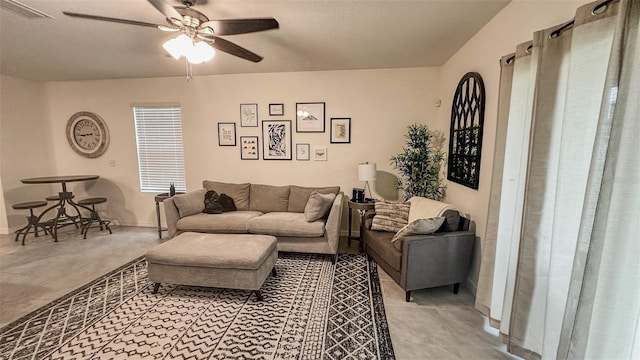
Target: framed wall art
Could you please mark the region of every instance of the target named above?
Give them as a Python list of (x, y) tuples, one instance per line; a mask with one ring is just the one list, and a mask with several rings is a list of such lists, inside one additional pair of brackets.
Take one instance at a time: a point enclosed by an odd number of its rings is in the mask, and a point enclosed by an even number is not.
[(480, 74), (476, 72), (469, 72), (463, 76), (458, 85), (452, 102), (449, 142), (449, 153), (447, 179), (460, 184), (478, 190), (479, 180), (485, 105), (485, 90), (483, 80)]
[(284, 114), (284, 104), (280, 103), (276, 103), (272, 104), (269, 104), (269, 115), (272, 116), (283, 116)]
[(258, 105), (254, 103), (249, 104), (240, 104), (240, 118), (241, 122), (240, 123), (241, 127), (258, 127)]
[(259, 160), (259, 141), (258, 136), (240, 136), (241, 156), (241, 160)]
[(325, 102), (312, 102), (310, 103), (296, 103), (296, 132), (302, 133), (309, 132), (325, 132)]
[(315, 148), (314, 151), (314, 161), (327, 161), (327, 148)]
[(305, 161), (310, 160), (310, 144), (304, 143), (300, 143), (296, 144), (296, 160), (298, 160)]
[(263, 160), (292, 160), (292, 120), (263, 120), (262, 123), (263, 145)]
[(350, 143), (351, 118), (330, 118), (330, 143)]
[(219, 122), (218, 125), (218, 134), (219, 146), (236, 146), (236, 124), (229, 122)]

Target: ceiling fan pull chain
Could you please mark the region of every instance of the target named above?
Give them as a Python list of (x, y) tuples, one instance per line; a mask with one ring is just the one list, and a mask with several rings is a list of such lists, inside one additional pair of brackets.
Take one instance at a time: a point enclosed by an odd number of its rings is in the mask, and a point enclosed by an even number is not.
[(186, 57), (185, 56), (185, 60), (187, 69), (186, 68), (187, 72), (186, 81), (189, 82), (193, 77), (192, 66), (190, 62), (188, 61)]

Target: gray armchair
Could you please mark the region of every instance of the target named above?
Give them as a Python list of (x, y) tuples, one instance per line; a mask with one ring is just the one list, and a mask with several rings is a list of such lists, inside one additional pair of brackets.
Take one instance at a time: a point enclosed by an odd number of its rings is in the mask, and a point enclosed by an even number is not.
[(396, 233), (371, 230), (372, 219), (375, 213), (371, 212), (365, 216), (365, 220), (361, 225), (361, 238), (367, 253), (398, 283), (405, 292), (407, 302), (409, 302), (412, 290), (449, 285), (453, 285), (453, 293), (458, 293), (460, 283), (465, 280), (469, 267), (475, 236), (474, 232), (469, 230), (470, 221), (462, 216), (456, 231), (446, 232), (438, 232), (427, 235), (414, 235), (404, 237), (400, 246), (396, 247), (390, 241)]

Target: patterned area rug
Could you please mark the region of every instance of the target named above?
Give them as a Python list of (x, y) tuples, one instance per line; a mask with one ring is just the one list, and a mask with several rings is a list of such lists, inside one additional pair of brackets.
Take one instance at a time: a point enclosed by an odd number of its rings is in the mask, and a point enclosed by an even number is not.
[(261, 289), (265, 300), (260, 303), (250, 291), (167, 285), (163, 284), (157, 294), (152, 294), (152, 285), (147, 279), (146, 263), (143, 258), (131, 262), (30, 314), (0, 330), (0, 359), (304, 359), (395, 359), (386, 320), (376, 265), (363, 254), (340, 254), (335, 265), (325, 255), (280, 253), (276, 266), (278, 275), (269, 277)]

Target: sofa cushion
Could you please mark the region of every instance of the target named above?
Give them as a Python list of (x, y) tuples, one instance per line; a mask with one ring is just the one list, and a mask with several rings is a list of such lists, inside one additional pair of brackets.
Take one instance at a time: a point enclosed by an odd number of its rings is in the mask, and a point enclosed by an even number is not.
[(307, 222), (313, 222), (322, 219), (326, 217), (330, 211), (336, 196), (335, 194), (321, 194), (314, 190), (310, 195), (309, 199), (305, 207), (304, 213)]
[(205, 207), (204, 200), (206, 192), (206, 189), (198, 189), (200, 190), (191, 191), (184, 194), (176, 195), (174, 197), (174, 202), (179, 212), (181, 218), (192, 215), (200, 213), (204, 210)]
[(435, 218), (422, 219), (418, 219), (408, 224), (395, 234), (391, 240), (391, 241), (398, 250), (401, 250), (402, 242), (403, 241), (399, 241), (406, 236), (413, 235), (423, 235), (435, 233), (443, 224), (446, 218), (442, 217), (433, 217)]
[(176, 225), (178, 230), (183, 231), (208, 232), (219, 233), (247, 233), (247, 224), (250, 219), (260, 216), (263, 213), (252, 211), (236, 211), (232, 212), (227, 212), (219, 214), (209, 214), (201, 213), (186, 217), (179, 220)]
[(371, 230), (382, 231), (396, 232), (403, 228), (408, 222), (410, 204), (406, 203), (390, 203), (382, 201), (377, 201), (375, 204), (375, 217), (374, 215)]
[(224, 193), (233, 199), (236, 206), (238, 210), (249, 210), (250, 183), (245, 183), (239, 184), (225, 183), (205, 180), (203, 183), (203, 187), (207, 190), (213, 190), (220, 194)]
[(289, 202), (287, 212), (293, 212), (300, 213), (304, 212), (307, 203), (310, 195), (314, 190), (321, 194), (337, 194), (341, 191), (339, 186), (323, 187), (302, 187), (294, 185), (290, 185), (290, 189)]
[(248, 223), (248, 230), (250, 233), (277, 236), (306, 237), (318, 237), (323, 236), (325, 229), (324, 221), (307, 222), (303, 213), (279, 212), (270, 212), (258, 217), (251, 218)]
[(394, 269), (399, 272), (401, 268), (402, 254), (400, 251), (391, 244), (391, 240), (394, 234), (391, 232), (387, 232), (364, 230), (366, 233), (366, 245), (367, 251), (372, 250)]
[(250, 184), (249, 210), (258, 211), (265, 213), (272, 212), (286, 212), (288, 207), (289, 195), (289, 186), (277, 186), (257, 184)]

